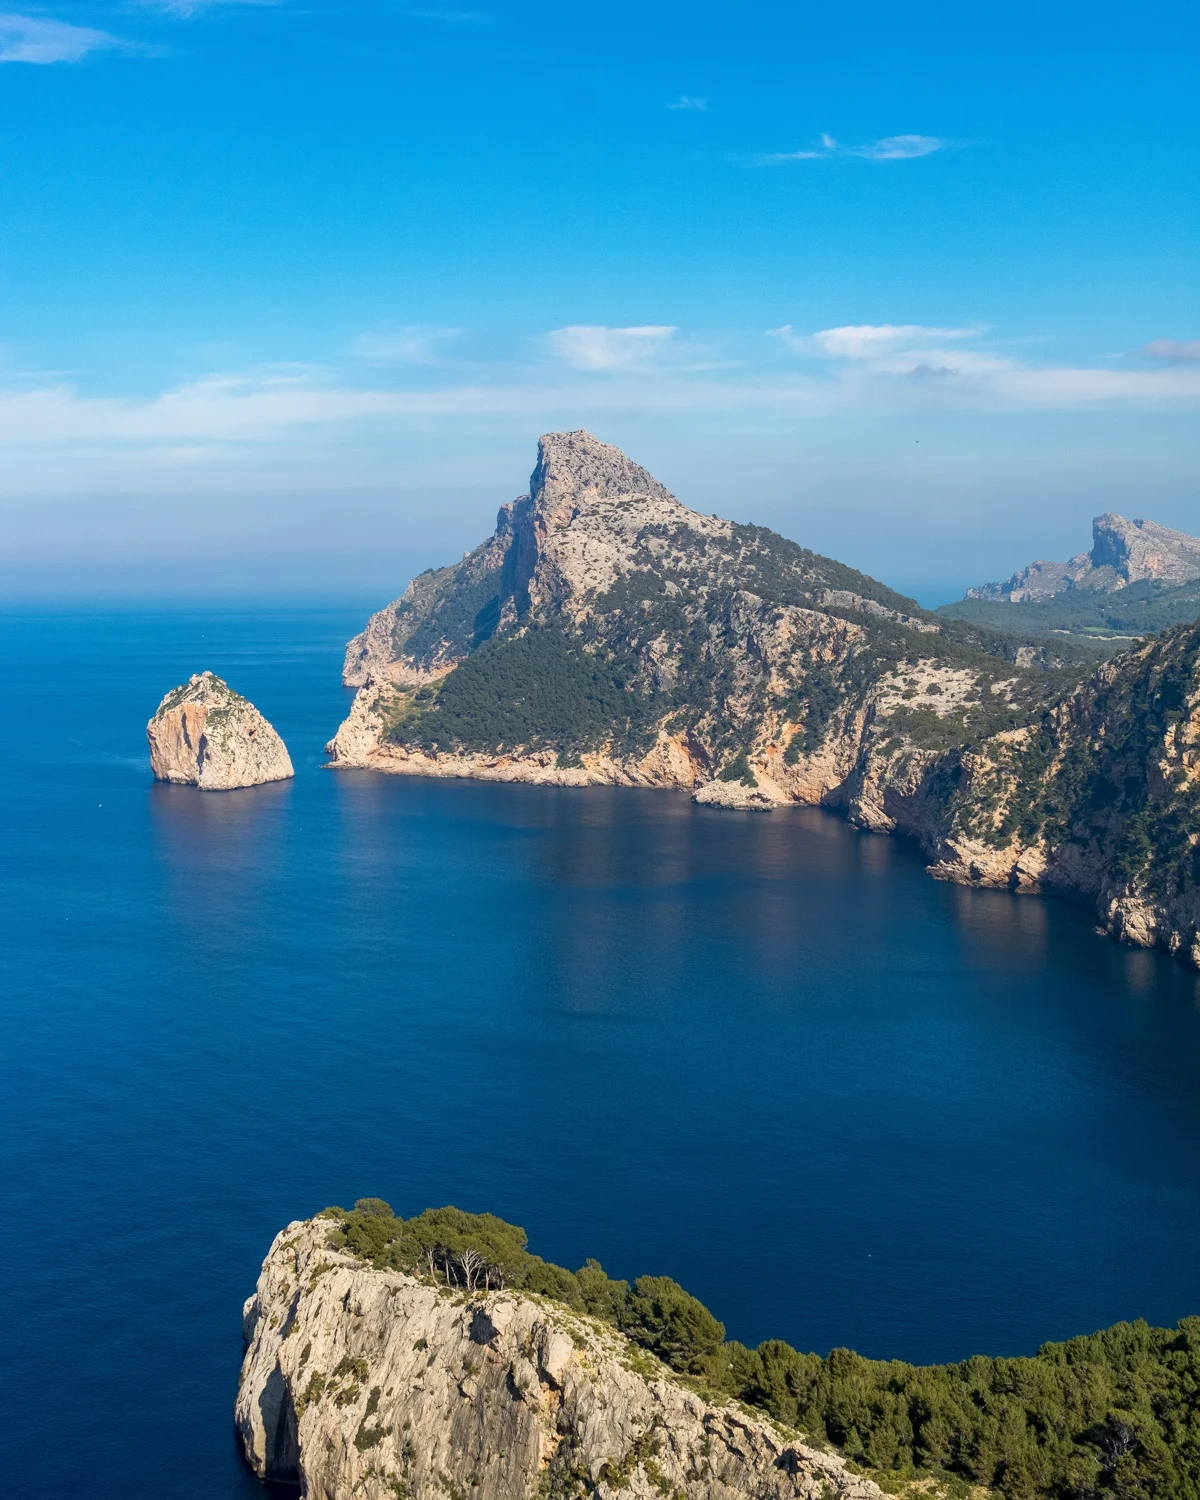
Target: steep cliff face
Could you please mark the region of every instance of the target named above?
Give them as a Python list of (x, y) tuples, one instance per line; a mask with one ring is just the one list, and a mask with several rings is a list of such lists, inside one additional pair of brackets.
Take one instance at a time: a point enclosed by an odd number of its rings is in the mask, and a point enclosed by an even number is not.
[(934, 874), (970, 883), (1026, 890), (1053, 890), (1096, 902), (1101, 925), (1125, 942), (1162, 945), (1200, 968), (1200, 626), (1179, 627), (1103, 665), (1094, 676), (1031, 724), (945, 758), (940, 768), (949, 822), (937, 852)]
[(400, 1273), (376, 1270), (328, 1245), (330, 1223), (322, 1219), (292, 1224), (275, 1239), (245, 1310), (246, 1352), (236, 1404), (236, 1423), (247, 1460), (260, 1477), (299, 1480), (308, 1500), (464, 1500), (582, 1500), (586, 1496), (684, 1500), (882, 1500), (876, 1485), (848, 1472), (838, 1457), (806, 1447), (797, 1436), (733, 1403), (714, 1407), (612, 1327), (542, 1297), (503, 1291), (464, 1292)]
[(923, 779), (938, 751), (970, 734), (1020, 721), (1055, 689), (1045, 649), (1003, 643), (972, 626), (940, 620), (868, 577), (762, 529), (692, 512), (623, 454), (583, 432), (543, 437), (529, 495), (502, 509), (494, 536), (453, 567), (420, 576), (348, 646), (344, 680), (360, 688), (352, 712), (328, 748), (333, 764), (408, 773), (571, 784), (612, 783), (683, 788), (712, 805), (768, 807), (783, 801), (831, 802), (871, 827), (924, 826), (930, 819)]
[(1117, 591), (1147, 580), (1174, 586), (1200, 578), (1200, 540), (1145, 519), (1129, 520), (1113, 512), (1094, 518), (1092, 550), (1064, 562), (1036, 561), (1003, 582), (968, 589), (966, 598), (1023, 604), (1041, 602), (1071, 590)]
[(199, 786), (203, 790), (225, 790), (291, 778), (295, 774), (286, 748), (279, 735), (255, 707), (211, 672), (203, 672), (166, 694), (147, 726), (152, 769), (156, 779)]

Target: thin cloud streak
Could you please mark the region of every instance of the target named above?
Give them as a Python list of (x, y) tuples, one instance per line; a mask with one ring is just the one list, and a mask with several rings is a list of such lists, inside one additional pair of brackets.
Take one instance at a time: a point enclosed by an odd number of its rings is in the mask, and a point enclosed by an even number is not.
[(0, 391), (0, 448), (61, 461), (75, 444), (110, 450), (173, 447), (177, 461), (197, 461), (202, 454), (251, 454), (257, 445), (296, 441), (303, 432), (334, 429), (352, 446), (361, 433), (410, 418), (519, 417), (587, 419), (598, 412), (756, 409), (793, 416), (821, 416), (853, 410), (875, 414), (893, 410), (1068, 410), (1100, 404), (1167, 407), (1200, 402), (1200, 367), (1183, 365), (1153, 371), (1031, 366), (988, 351), (936, 346), (901, 348), (894, 344), (875, 356), (830, 355), (823, 370), (735, 380), (674, 373), (654, 377), (609, 366), (604, 380), (594, 379), (595, 366), (585, 368), (579, 379), (518, 379), (510, 384), (465, 383), (434, 389), (356, 389), (327, 371), (263, 371), (207, 377), (141, 400), (83, 396), (67, 384)]
[(106, 50), (144, 50), (106, 32), (58, 21), (0, 11), (0, 63), (22, 63), (40, 65), (80, 62), (91, 53)]
[(727, 159), (739, 165), (754, 167), (773, 167), (800, 161), (825, 160), (837, 158), (855, 158), (876, 162), (888, 162), (917, 159), (947, 149), (951, 143), (944, 138), (915, 134), (898, 134), (860, 145), (843, 145), (829, 134), (823, 134), (817, 145), (789, 151), (732, 154)]
[(365, 333), (355, 343), (354, 352), (360, 358), (373, 363), (402, 364), (430, 366), (446, 363), (441, 349), (448, 342), (458, 337), (463, 330), (456, 328), (429, 327), (424, 325), (410, 325), (397, 330)]
[(795, 352), (854, 359), (870, 358), (891, 350), (923, 342), (978, 337), (982, 330), (969, 328), (941, 328), (918, 325), (854, 325), (821, 330), (809, 335), (798, 334), (790, 324), (767, 331), (768, 336), (779, 339)]
[(685, 95), (680, 95), (676, 100), (667, 105), (668, 110), (675, 111), (684, 111), (688, 110), (700, 112), (708, 112), (709, 102), (707, 97), (700, 97)]
[(572, 325), (551, 331), (545, 339), (559, 359), (577, 370), (606, 371), (635, 368), (645, 364), (660, 352), (677, 331), (674, 326), (652, 325), (629, 327), (611, 327), (603, 325)]
[(221, 6), (275, 6), (286, 2), (284, 0), (139, 0), (144, 9), (160, 10), (182, 18), (187, 18), (203, 11)]

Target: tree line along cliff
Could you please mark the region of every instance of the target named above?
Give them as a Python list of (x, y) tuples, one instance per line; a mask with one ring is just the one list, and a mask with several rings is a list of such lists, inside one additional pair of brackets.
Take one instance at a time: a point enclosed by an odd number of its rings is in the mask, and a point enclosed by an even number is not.
[(1200, 1318), (1184, 1319), (1175, 1330), (1130, 1323), (1040, 1348), (1033, 1357), (975, 1357), (956, 1364), (928, 1366), (865, 1358), (842, 1348), (822, 1357), (771, 1339), (754, 1349), (726, 1340), (723, 1325), (671, 1278), (654, 1276), (614, 1281), (594, 1260), (572, 1273), (529, 1252), (524, 1231), (490, 1214), (474, 1215), (446, 1207), (403, 1221), (380, 1199), (364, 1199), (352, 1210), (326, 1209), (330, 1245), (379, 1270), (398, 1270), (478, 1297), (502, 1289), (541, 1296), (616, 1328), (710, 1402), (740, 1401), (816, 1442), (831, 1444), (894, 1494), (921, 1480), (960, 1500), (980, 1486), (1014, 1500), (1100, 1500), (1100, 1496), (1136, 1500), (1191, 1500), (1200, 1490)]

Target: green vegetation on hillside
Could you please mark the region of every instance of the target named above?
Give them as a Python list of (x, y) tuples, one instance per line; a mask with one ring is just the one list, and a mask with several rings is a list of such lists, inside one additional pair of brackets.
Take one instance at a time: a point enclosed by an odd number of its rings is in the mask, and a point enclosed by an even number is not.
[(562, 630), (549, 626), (530, 628), (520, 635), (489, 642), (468, 657), (435, 688), (426, 688), (411, 697), (406, 711), (389, 727), (389, 738), (425, 748), (490, 750), (514, 746), (554, 746), (574, 755), (613, 740), (625, 744), (647, 730), (663, 709), (656, 696), (628, 686), (620, 663), (610, 653), (590, 654)]
[(1200, 619), (1200, 580), (1173, 586), (1149, 580), (1110, 593), (1076, 588), (1040, 602), (1019, 604), (1001, 600), (965, 599), (940, 607), (937, 616), (971, 623), (989, 630), (1026, 637), (1046, 637), (1058, 631), (1092, 637), (1099, 649), (1108, 641), (1110, 651), (1126, 648), (1130, 637), (1139, 637)]
[[(1195, 692), (1200, 646), (1200, 625), (1164, 632), (1147, 655), (1131, 657), (1089, 687), (1080, 709), (1085, 722), (1065, 731), (1050, 715), (1043, 715), (1026, 743), (995, 753), (1003, 776), (1000, 783), (977, 782), (960, 801), (959, 814), (964, 831), (994, 838), (1003, 848), (1016, 836), (1027, 842), (1039, 836), (1051, 845), (1094, 843), (1110, 851), (1109, 875), (1119, 883), (1136, 882), (1142, 892), (1162, 899), (1200, 882), (1200, 848), (1193, 839), (1200, 822), (1200, 789), (1177, 764), (1169, 788), (1156, 789), (1148, 769), (1161, 763), (1165, 738), (1187, 715)], [(1006, 812), (996, 831), (989, 824), (1003, 794)]]
[[(412, 609), (420, 616), (403, 649), (426, 664), (441, 652), (470, 653), (440, 682), (398, 696), (385, 736), (395, 742), (427, 750), (492, 752), (520, 747), (553, 749), (568, 766), (585, 753), (644, 754), (664, 721), (673, 732), (695, 732), (710, 748), (718, 774), (745, 779), (740, 761), (768, 713), (782, 711), (804, 727), (788, 746), (791, 758), (817, 749), (838, 713), (857, 708), (877, 678), (929, 656), (980, 675), (981, 693), (959, 716), (901, 715), (895, 725), (916, 745), (939, 749), (1025, 722), (1053, 695), (1073, 686), (1093, 656), (1084, 646), (1034, 647), (1027, 669), (1014, 669), (1023, 642), (965, 621), (941, 620), (867, 576), (756, 526), (734, 526), (731, 537), (699, 535), (691, 527), (656, 525), (639, 532), (636, 569), (618, 577), (579, 624), (517, 615), (517, 625), (495, 634), (503, 583), (500, 569), (481, 573), (475, 553), (458, 567), (417, 579)], [(858, 643), (830, 662), (816, 643), (801, 680), (782, 698), (773, 697), (747, 646), (746, 612), (766, 606), (809, 607), (858, 627)], [(928, 628), (920, 630), (854, 603), (855, 596)], [(850, 602), (822, 604), (830, 588)], [(1000, 681), (1009, 684), (1001, 695), (990, 691)]]
[(1184, 1318), (1176, 1329), (1153, 1328), (1140, 1320), (1040, 1348), (1031, 1358), (974, 1357), (957, 1364), (929, 1366), (867, 1359), (843, 1348), (819, 1357), (773, 1339), (752, 1350), (724, 1339), (724, 1327), (670, 1277), (641, 1277), (632, 1283), (610, 1279), (594, 1260), (573, 1274), (528, 1252), (525, 1231), (491, 1215), (472, 1215), (453, 1208), (430, 1210), (405, 1222), (380, 1199), (363, 1199), (350, 1211), (328, 1209), (332, 1241), (375, 1266), (423, 1274), (473, 1292), (503, 1285), (541, 1294), (612, 1324), (714, 1398), (736, 1398), (811, 1436), (831, 1442), (896, 1493), (905, 1481), (931, 1478), (955, 1496), (979, 1485), (1014, 1500), (1196, 1500), (1200, 1493), (1200, 1318)]

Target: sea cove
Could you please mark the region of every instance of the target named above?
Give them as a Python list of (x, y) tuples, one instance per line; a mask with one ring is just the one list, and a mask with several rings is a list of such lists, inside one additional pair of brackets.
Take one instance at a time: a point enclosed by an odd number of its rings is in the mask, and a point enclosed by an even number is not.
[[(774, 1334), (820, 1352), (839, 1344), (922, 1361), (1021, 1351), (1130, 1316), (1168, 1324), (1200, 1306), (1195, 1249), (1200, 1220), (1200, 1019), (1196, 976), (1168, 958), (1096, 938), (1087, 912), (1063, 902), (937, 884), (904, 841), (857, 833), (834, 815), (797, 808), (766, 815), (698, 809), (680, 792), (499, 786), (321, 771), (323, 742), (346, 709), (337, 669), (363, 604), (333, 611), (5, 616), (3, 1049), (0, 1138), (10, 1218), (6, 1272), (6, 1470), (15, 1493), (216, 1496), (256, 1493), (229, 1436), (229, 1409), (240, 1353), (237, 1313), (273, 1233), (289, 1219), (377, 1190), (408, 1214), (440, 1201), (496, 1211), (525, 1226), (540, 1253), (570, 1266), (593, 1254), (616, 1276), (657, 1270), (677, 1277), (748, 1343)], [(141, 727), (167, 683), (205, 665), (238, 685), (281, 730), (297, 767), (295, 781), (216, 795), (151, 783)]]

